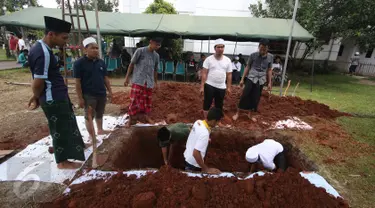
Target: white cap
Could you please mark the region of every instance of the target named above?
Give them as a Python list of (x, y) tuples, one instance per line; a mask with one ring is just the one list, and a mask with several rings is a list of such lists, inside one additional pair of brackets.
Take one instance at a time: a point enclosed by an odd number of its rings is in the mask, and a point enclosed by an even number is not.
[(93, 43), (97, 43), (95, 38), (91, 37), (89, 37), (83, 40), (83, 46), (85, 47), (90, 44)]
[(221, 38), (217, 39), (215, 41), (214, 47), (218, 45), (225, 45), (225, 43), (223, 39)]
[(236, 55), (235, 60), (239, 60), (239, 57), (237, 56)]
[(257, 149), (254, 147), (256, 146), (249, 148), (246, 153), (246, 157), (245, 155), (247, 161), (251, 163), (255, 163), (258, 159), (259, 155)]
[(359, 52), (355, 52), (356, 57), (357, 56), (361, 54)]

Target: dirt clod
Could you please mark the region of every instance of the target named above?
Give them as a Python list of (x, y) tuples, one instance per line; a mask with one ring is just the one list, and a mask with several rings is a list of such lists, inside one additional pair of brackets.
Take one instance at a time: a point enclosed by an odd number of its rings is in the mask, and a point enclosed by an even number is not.
[(149, 208), (154, 206), (156, 199), (156, 197), (154, 193), (152, 192), (144, 192), (146, 193), (141, 193), (134, 197), (132, 207), (135, 208)]

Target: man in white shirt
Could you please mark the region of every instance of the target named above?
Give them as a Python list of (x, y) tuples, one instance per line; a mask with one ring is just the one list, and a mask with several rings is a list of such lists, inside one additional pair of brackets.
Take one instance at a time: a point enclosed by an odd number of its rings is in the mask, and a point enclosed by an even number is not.
[(233, 83), (239, 83), (241, 74), (240, 73), (242, 65), (239, 61), (239, 57), (237, 55), (234, 59), (234, 61), (232, 63), (232, 71), (233, 69), (232, 75), (233, 79)]
[(223, 105), (224, 99), (226, 92), (231, 94), (232, 74), (232, 65), (231, 61), (227, 56), (223, 55), (225, 46), (223, 39), (217, 39), (214, 44), (215, 54), (212, 55), (206, 58), (203, 64), (203, 68), (201, 74), (201, 86), (200, 91), (204, 96), (204, 102), (203, 106), (204, 116), (206, 120), (208, 110), (209, 110), (213, 101), (215, 99), (215, 107), (223, 110)]
[(25, 48), (26, 50), (26, 45), (24, 40), (23, 39), (22, 34), (19, 38), (18, 43), (18, 47), (20, 52), (24, 50)]
[(280, 169), (284, 171), (286, 170), (287, 166), (284, 151), (285, 153), (284, 147), (278, 142), (272, 139), (265, 139), (262, 143), (255, 145), (251, 147), (247, 150), (245, 158), (251, 165), (250, 172), (252, 173), (256, 171), (257, 167), (257, 163), (261, 163), (265, 169), (272, 170), (270, 171)]
[(199, 120), (195, 122), (190, 133), (186, 143), (186, 149), (184, 153), (185, 163), (185, 170), (192, 171), (201, 171), (210, 174), (218, 174), (221, 172), (215, 168), (210, 168), (205, 164), (204, 159), (210, 139), (209, 136), (212, 128), (216, 126), (217, 122), (223, 117), (223, 113), (221, 109), (213, 107), (209, 111), (207, 115), (207, 120)]

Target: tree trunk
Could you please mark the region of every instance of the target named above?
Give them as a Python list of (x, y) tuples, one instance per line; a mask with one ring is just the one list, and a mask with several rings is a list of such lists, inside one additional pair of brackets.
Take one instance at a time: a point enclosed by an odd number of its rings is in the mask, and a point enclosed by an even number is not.
[(11, 58), (12, 55), (11, 54), (9, 48), (9, 42), (7, 38), (6, 37), (6, 28), (7, 27), (3, 26), (1, 28), (1, 33), (3, 37), (5, 48), (6, 52), (6, 56), (7, 58)]

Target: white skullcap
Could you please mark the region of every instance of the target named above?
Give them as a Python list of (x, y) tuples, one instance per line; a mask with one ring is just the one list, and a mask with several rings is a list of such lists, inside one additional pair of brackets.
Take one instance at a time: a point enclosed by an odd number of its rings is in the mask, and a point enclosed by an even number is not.
[(85, 47), (90, 44), (93, 43), (97, 43), (95, 38), (91, 37), (89, 37), (83, 40), (83, 46)]
[(359, 52), (355, 52), (356, 57), (357, 56), (361, 54)]
[(237, 56), (236, 55), (235, 60), (239, 60), (239, 57)]
[(245, 155), (247, 161), (250, 163), (255, 163), (258, 159), (259, 155), (257, 149), (254, 147), (252, 147), (248, 149), (246, 153), (246, 157)]
[(221, 38), (217, 39), (216, 38), (214, 46), (221, 45), (225, 45), (224, 40)]

